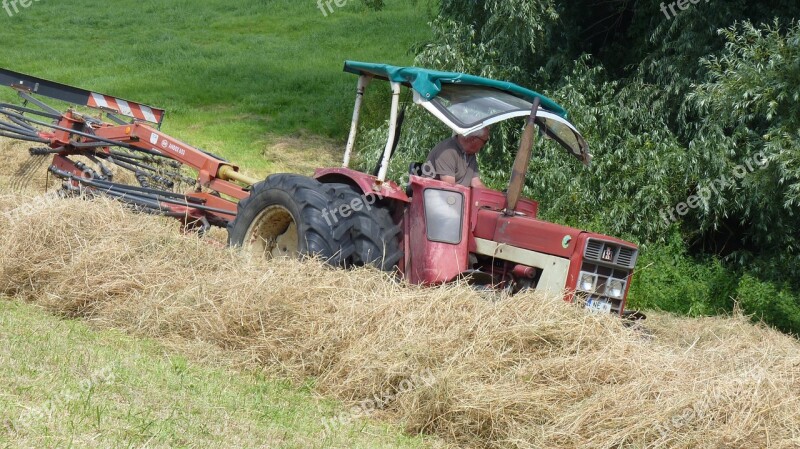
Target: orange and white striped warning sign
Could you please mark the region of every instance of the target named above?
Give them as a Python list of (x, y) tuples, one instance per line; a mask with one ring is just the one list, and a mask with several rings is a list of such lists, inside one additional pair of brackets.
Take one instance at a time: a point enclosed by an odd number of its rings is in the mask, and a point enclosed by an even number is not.
[(91, 93), (88, 103), (88, 107), (102, 108), (112, 110), (129, 117), (154, 123), (160, 124), (163, 118), (164, 111), (140, 104), (131, 102), (117, 98), (96, 93)]

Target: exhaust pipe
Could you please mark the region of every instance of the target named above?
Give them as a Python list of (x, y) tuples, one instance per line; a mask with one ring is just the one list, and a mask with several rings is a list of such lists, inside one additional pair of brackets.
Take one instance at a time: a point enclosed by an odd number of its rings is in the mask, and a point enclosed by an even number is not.
[(536, 126), (535, 122), (540, 104), (540, 98), (535, 98), (533, 103), (532, 110), (521, 138), (520, 147), (513, 166), (511, 177), (506, 196), (507, 200), (507, 207), (504, 214), (514, 216), (517, 205), (521, 196), (525, 181), (526, 174), (529, 166), (536, 135), (535, 130)]

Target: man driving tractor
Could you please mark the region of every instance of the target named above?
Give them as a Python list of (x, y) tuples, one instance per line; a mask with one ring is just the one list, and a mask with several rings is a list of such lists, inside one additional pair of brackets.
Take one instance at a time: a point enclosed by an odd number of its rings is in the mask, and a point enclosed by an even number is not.
[(467, 187), (485, 187), (480, 179), (480, 171), (478, 166), (476, 154), (484, 147), (490, 136), (490, 129), (486, 127), (465, 136), (457, 135), (440, 142), (430, 153), (426, 163), (432, 166), (437, 179), (454, 185), (458, 184)]

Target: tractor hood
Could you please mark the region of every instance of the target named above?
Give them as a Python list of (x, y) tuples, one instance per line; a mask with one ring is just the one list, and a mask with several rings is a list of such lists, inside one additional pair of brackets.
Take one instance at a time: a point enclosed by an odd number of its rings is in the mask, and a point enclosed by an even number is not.
[(420, 105), (458, 134), (467, 135), (486, 127), (512, 118), (529, 116), (535, 99), (541, 101), (536, 121), (545, 136), (557, 142), (569, 153), (588, 165), (592, 157), (587, 143), (578, 131), (567, 119), (567, 111), (554, 101), (539, 93), (514, 84), (461, 73), (435, 71), (412, 67), (404, 67), (348, 61), (344, 64), (346, 72), (399, 83), (413, 90), (415, 103)]

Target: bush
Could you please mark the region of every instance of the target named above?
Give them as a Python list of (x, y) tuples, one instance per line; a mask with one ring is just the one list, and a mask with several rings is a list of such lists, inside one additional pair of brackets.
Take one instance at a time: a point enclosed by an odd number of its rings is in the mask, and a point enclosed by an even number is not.
[(788, 279), (783, 282), (759, 279), (749, 272), (740, 273), (728, 267), (718, 258), (695, 259), (688, 254), (676, 229), (665, 244), (648, 245), (643, 247), (637, 271), (632, 282), (628, 308), (636, 309), (651, 309), (667, 311), (684, 315), (697, 316), (732, 313), (737, 306), (755, 321), (761, 321), (787, 333), (800, 335), (800, 296), (794, 293)]
[(701, 316), (729, 312), (733, 310), (739, 275), (723, 265), (719, 259), (713, 258), (698, 260), (688, 255), (678, 232), (674, 231), (666, 244), (655, 244), (644, 247), (631, 287), (629, 307), (636, 308), (661, 310), (693, 316)]
[(753, 316), (753, 320), (760, 320), (773, 325), (784, 332), (800, 335), (800, 296), (793, 293), (787, 288), (778, 286), (774, 283), (759, 280), (749, 275), (744, 275), (738, 285), (736, 295), (740, 305), (744, 312)]

